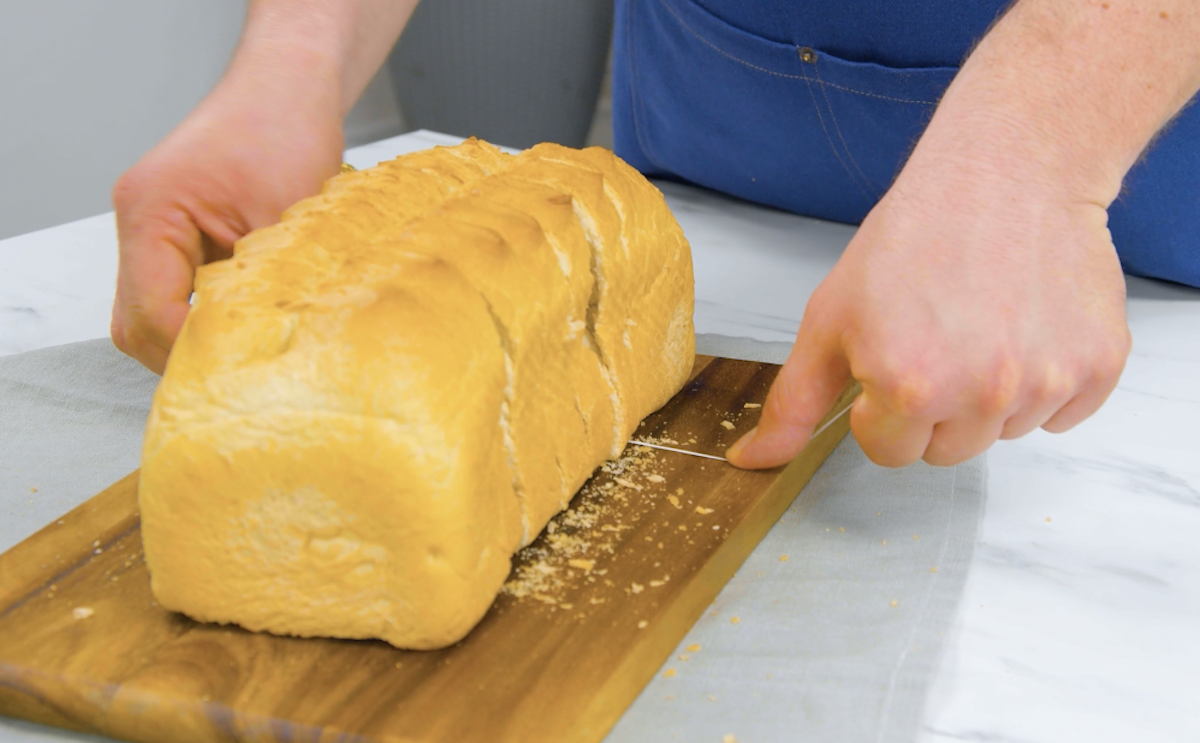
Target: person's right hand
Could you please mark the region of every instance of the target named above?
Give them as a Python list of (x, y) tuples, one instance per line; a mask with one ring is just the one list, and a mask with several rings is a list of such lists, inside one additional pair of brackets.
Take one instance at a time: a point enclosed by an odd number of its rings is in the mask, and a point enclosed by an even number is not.
[(120, 247), (118, 282), (111, 326), (114, 345), (161, 375), (172, 345), (187, 315), (195, 271), (201, 264), (231, 256), (234, 242), (250, 231), (277, 222), (283, 210), (300, 199), (318, 192), (324, 180), (338, 173), (342, 151), (341, 110), (336, 82), (318, 75), (306, 77), (289, 70), (261, 70), (230, 75), (180, 125), (118, 180), (113, 192)]

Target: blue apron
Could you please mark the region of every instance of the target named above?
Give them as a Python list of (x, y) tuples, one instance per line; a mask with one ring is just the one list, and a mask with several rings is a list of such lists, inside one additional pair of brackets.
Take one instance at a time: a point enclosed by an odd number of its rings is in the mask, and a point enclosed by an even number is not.
[[(1009, 3), (1005, 0), (962, 2), (880, 2), (872, 0), (617, 0), (613, 76), (614, 145), (617, 153), (647, 175), (684, 181), (792, 212), (849, 223), (859, 223), (891, 184), (933, 113), (936, 103), (958, 70), (958, 64)], [(1126, 272), (1200, 286), (1200, 105), (1192, 105), (1163, 133), (1125, 179), (1121, 195), (1109, 210), (1109, 227)]]

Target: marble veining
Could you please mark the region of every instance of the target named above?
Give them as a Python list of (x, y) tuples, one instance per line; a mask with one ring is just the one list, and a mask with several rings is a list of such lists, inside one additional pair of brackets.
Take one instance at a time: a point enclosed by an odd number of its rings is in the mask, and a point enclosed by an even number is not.
[[(989, 499), (968, 585), (928, 704), (921, 742), (1047, 743), (1061, 741), (1200, 741), (1200, 398), (1200, 290), (1132, 278), (1127, 283), (1134, 348), (1119, 386), (1101, 412), (1070, 433), (1056, 436), (1041, 432), (995, 446), (989, 456)], [(790, 342), (809, 296), (853, 235), (853, 227), (805, 219), (675, 184), (661, 185), (693, 245), (696, 267), (698, 331)], [(0, 355), (106, 335), (116, 268), (116, 238), (111, 214), (0, 241)], [(345, 159), (359, 168), (406, 151), (457, 140), (442, 135), (417, 133), (350, 150)]]

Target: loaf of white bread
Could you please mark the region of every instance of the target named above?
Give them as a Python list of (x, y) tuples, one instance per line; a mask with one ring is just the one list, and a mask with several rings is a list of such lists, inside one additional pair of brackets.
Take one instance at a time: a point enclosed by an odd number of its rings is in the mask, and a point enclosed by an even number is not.
[(619, 455), (639, 422), (682, 387), (694, 362), (693, 277), (689, 246), (657, 189), (609, 151), (544, 144), (512, 157), (479, 140), (426, 151), (330, 179), (321, 194), (293, 205), (278, 223), (239, 240), (232, 258), (198, 270), (193, 307), (174, 347), (148, 419), (139, 490), (142, 536), (154, 594), (163, 607), (200, 619), (289, 635), (380, 639), (402, 648), (436, 648), (455, 643), (483, 617), (509, 573), (512, 553), (532, 540), (604, 460)]

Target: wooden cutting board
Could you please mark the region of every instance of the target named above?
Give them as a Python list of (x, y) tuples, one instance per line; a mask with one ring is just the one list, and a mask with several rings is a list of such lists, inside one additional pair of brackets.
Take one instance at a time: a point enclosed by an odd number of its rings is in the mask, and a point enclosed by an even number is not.
[[(510, 584), (481, 623), (463, 642), (442, 651), (401, 651), (381, 642), (287, 638), (194, 622), (155, 605), (141, 551), (135, 472), (0, 557), (0, 714), (147, 743), (328, 741), (453, 743), (538, 741), (590, 743), (601, 740), (848, 430), (848, 416), (841, 416), (786, 467), (760, 472), (741, 471), (722, 461), (631, 446), (622, 459), (601, 469), (535, 543), (518, 555)], [(718, 454), (752, 426), (779, 366), (700, 357), (688, 386), (640, 427), (637, 437), (696, 452)], [(856, 389), (847, 389), (830, 416), (849, 406)]]

